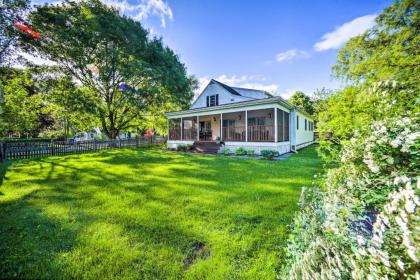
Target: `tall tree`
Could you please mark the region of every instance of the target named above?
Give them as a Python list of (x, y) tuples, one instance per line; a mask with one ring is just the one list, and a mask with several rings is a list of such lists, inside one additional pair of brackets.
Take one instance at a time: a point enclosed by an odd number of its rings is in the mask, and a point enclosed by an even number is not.
[(334, 95), (334, 91), (324, 88), (320, 88), (322, 89), (317, 89), (313, 94), (311, 98), (313, 105), (313, 114), (314, 120), (318, 125), (320, 114), (325, 111), (329, 109), (327, 105), (330, 98)]
[(10, 55), (13, 50), (13, 47), (18, 37), (19, 31), (14, 25), (14, 19), (21, 18), (29, 6), (29, 0), (4, 0), (0, 2), (0, 65), (1, 65), (7, 62)]
[(42, 111), (43, 106), (42, 97), (39, 93), (40, 91), (37, 83), (32, 78), (30, 71), (15, 70), (8, 68), (0, 68), (1, 77), (0, 82), (1, 95), (3, 100), (1, 106), (0, 118), (3, 120), (0, 125), (0, 133), (4, 136), (10, 133), (15, 133), (35, 136), (40, 130), (42, 126), (48, 126), (48, 117)]
[(32, 40), (29, 45), (27, 40), (21, 42), (25, 49), (39, 53), (43, 58), (56, 62), (61, 68), (63, 72), (69, 75), (83, 86), (84, 90), (80, 91), (80, 99), (88, 100), (91, 105), (89, 109), (97, 118), (108, 137), (112, 139), (116, 138), (120, 131), (132, 128), (138, 124), (138, 119), (146, 112), (149, 107), (170, 102), (175, 104), (179, 107), (184, 107), (188, 105), (193, 95), (194, 80), (187, 76), (185, 67), (169, 47), (165, 47), (160, 39), (150, 39), (146, 30), (137, 22), (127, 17), (119, 15), (118, 11), (103, 4), (97, 0), (89, 0), (77, 2), (66, 1), (58, 5), (47, 5), (39, 6), (29, 15), (29, 19), (45, 39), (41, 40)]
[(420, 4), (418, 0), (402, 0), (396, 2), (391, 6), (385, 9), (376, 19), (376, 25), (363, 34), (350, 39), (342, 49), (338, 53), (337, 62), (333, 69), (336, 76), (354, 83), (384, 81), (388, 79), (403, 81), (407, 83), (411, 83), (413, 87), (419, 87), (420, 67)]
[(289, 101), (292, 105), (294, 105), (312, 115), (314, 112), (313, 103), (310, 98), (301, 91), (296, 91), (291, 97)]

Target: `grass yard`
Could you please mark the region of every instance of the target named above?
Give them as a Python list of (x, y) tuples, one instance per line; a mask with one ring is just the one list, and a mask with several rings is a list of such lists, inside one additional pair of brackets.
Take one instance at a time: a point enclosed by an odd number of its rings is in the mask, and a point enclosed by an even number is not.
[(168, 152), (157, 149), (146, 150), (113, 150), (99, 153), (7, 162), (0, 166), (0, 278), (75, 278), (98, 279), (121, 278), (154, 279), (274, 279), (284, 259), (283, 250), (287, 236), (287, 228), (296, 210), (301, 187), (310, 186), (313, 175), (321, 171), (321, 161), (317, 156), (313, 146), (285, 160), (276, 162)]

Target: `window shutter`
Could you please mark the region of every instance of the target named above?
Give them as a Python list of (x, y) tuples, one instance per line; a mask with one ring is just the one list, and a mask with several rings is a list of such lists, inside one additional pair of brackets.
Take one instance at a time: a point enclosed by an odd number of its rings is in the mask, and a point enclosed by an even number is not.
[(299, 116), (297, 116), (297, 127), (296, 125), (298, 131), (299, 129)]
[(307, 131), (307, 120), (305, 118), (305, 131)]
[(220, 95), (216, 94), (216, 106), (220, 105), (219, 104), (219, 96)]
[(207, 96), (206, 99), (206, 106), (209, 107), (209, 96)]

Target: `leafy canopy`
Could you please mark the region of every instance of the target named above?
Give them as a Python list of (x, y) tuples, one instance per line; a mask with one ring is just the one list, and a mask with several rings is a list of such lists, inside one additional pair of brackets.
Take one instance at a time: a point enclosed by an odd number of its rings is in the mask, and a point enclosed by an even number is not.
[(373, 82), (390, 79), (412, 83), (413, 87), (418, 87), (418, 77), (420, 77), (420, 37), (419, 33), (420, 23), (420, 6), (418, 0), (404, 0), (397, 1), (391, 6), (383, 11), (376, 19), (376, 25), (372, 28), (363, 34), (350, 39), (347, 43), (338, 53), (337, 63), (333, 69), (336, 77), (342, 78), (351, 82), (357, 83), (366, 81)]
[(75, 110), (85, 109), (94, 115), (109, 138), (116, 138), (120, 131), (137, 128), (142, 115), (149, 114), (148, 109), (168, 103), (172, 103), (184, 108), (190, 101), (193, 95), (194, 80), (187, 76), (185, 67), (171, 49), (164, 46), (160, 39), (149, 39), (147, 31), (137, 22), (127, 17), (119, 15), (118, 11), (103, 4), (96, 0), (88, 0), (79, 2), (67, 1), (57, 5), (47, 5), (37, 6), (35, 10), (29, 14), (29, 18), (40, 33), (44, 36), (44, 40), (22, 40), (22, 46), (28, 50), (54, 62), (60, 67), (62, 72), (68, 75), (82, 85), (83, 89), (78, 92), (78, 97), (86, 103), (91, 104), (89, 108), (76, 107)]
[(292, 105), (294, 105), (312, 115), (314, 112), (313, 103), (310, 98), (301, 91), (296, 91), (291, 97), (289, 101)]
[[(318, 113), (319, 122), (318, 127), (319, 132), (334, 132), (334, 143), (339, 143), (344, 139), (350, 139), (355, 132), (365, 127), (373, 121), (383, 119), (386, 115), (381, 111), (384, 101), (391, 109), (386, 111), (388, 117), (399, 115), (412, 117), (419, 112), (419, 82), (420, 72), (419, 47), (420, 38), (419, 31), (420, 21), (418, 5), (418, 1), (405, 0), (395, 2), (391, 7), (387, 8), (377, 17), (375, 26), (362, 35), (352, 38), (338, 53), (337, 63), (334, 67), (335, 75), (349, 82), (348, 86), (332, 95), (323, 105), (322, 111)], [(398, 90), (392, 89), (395, 94), (380, 96), (368, 94), (370, 91), (381, 83), (396, 84)], [(328, 150), (332, 148), (327, 141), (320, 144)]]

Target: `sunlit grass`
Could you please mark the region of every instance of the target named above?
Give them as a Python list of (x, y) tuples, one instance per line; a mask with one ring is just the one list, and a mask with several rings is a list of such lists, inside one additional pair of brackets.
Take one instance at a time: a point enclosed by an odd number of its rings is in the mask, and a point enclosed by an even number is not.
[(285, 160), (275, 162), (167, 152), (157, 150), (114, 150), (100, 153), (19, 161), (0, 165), (0, 200), (0, 277), (41, 278), (81, 278), (100, 279), (109, 278), (180, 279), (274, 279), (284, 259), (283, 250), (287, 236), (287, 226), (297, 208), (297, 203), (301, 186), (310, 186), (313, 175), (321, 170), (321, 163), (312, 146)]

